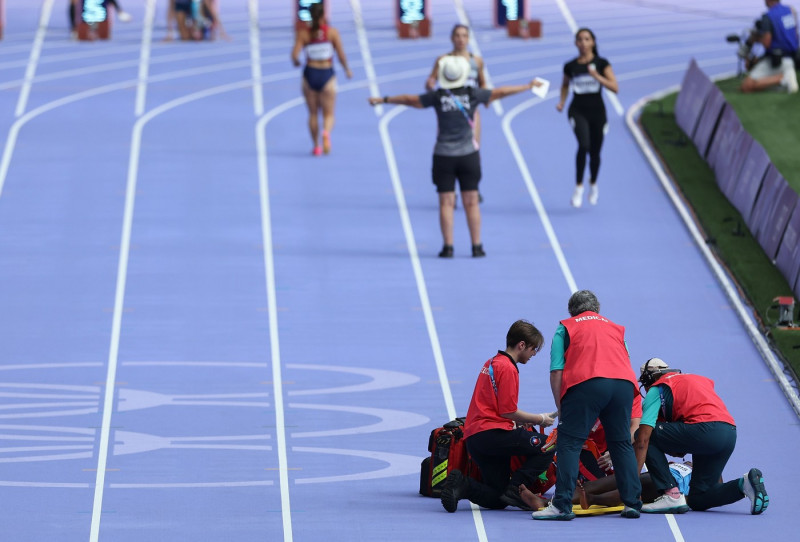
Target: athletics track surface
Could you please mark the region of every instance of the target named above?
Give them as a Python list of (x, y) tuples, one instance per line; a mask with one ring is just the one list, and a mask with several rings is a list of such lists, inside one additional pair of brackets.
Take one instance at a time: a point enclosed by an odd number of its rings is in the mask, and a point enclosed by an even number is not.
[[(297, 71), (290, 64), (292, 5), (274, 0), (222, 2), (221, 12), (232, 43), (162, 43), (165, 1), (124, 1), (135, 22), (116, 25), (110, 43), (69, 42), (62, 2), (10, 0), (0, 58), (0, 357), (0, 495), (4, 541), (151, 540), (505, 540), (526, 537), (565, 540), (795, 540), (796, 455), (800, 440), (797, 418), (624, 124), (623, 112), (642, 97), (679, 83), (692, 56), (709, 75), (735, 71), (735, 52), (723, 36), (748, 28), (763, 6), (751, 1), (532, 1), (532, 16), (543, 20), (542, 40), (510, 40), (491, 26), (491, 1), (431, 1), (434, 38), (398, 41), (387, 1), (332, 2), (329, 18), (341, 31), (355, 77), (341, 83), (331, 156), (311, 158)], [(479, 365), (500, 347), (510, 322), (523, 317), (537, 324), (549, 340), (576, 287), (595, 290), (604, 314), (625, 325), (634, 365), (656, 355), (682, 370), (711, 376), (738, 423), (739, 443), (724, 475), (728, 480), (757, 465), (764, 471), (772, 505), (763, 516), (749, 517), (746, 501), (710, 512), (624, 521), (615, 516), (536, 525), (521, 511), (444, 512), (438, 501), (417, 496), (418, 472), (430, 429), (465, 412)], [(470, 19), (494, 85), (520, 83), (540, 75), (554, 84), (547, 100), (519, 94), (483, 111), (483, 236), (488, 258), (471, 260), (462, 211), (456, 214), (456, 259), (441, 262), (436, 200), (428, 175), (436, 122), (431, 111), (367, 107), (370, 83), (379, 95), (419, 91), (436, 55), (449, 49), (449, 29), (464, 16)], [(571, 209), (575, 142), (564, 116), (553, 108), (562, 64), (574, 55), (574, 25), (591, 27), (620, 81), (619, 104), (608, 100), (610, 127), (603, 153), (600, 204)], [(536, 412), (551, 409), (546, 351), (521, 370), (521, 408)]]

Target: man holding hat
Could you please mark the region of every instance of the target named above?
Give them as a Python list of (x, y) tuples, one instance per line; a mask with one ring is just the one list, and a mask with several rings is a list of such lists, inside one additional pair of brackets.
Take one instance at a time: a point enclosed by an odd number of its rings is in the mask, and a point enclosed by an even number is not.
[(479, 147), (474, 130), (474, 115), (478, 105), (483, 104), (528, 90), (542, 83), (532, 81), (523, 85), (504, 86), (492, 89), (484, 89), (465, 86), (471, 69), (466, 57), (445, 54), (438, 62), (438, 80), (439, 88), (420, 95), (412, 94), (368, 98), (372, 106), (382, 103), (398, 104), (418, 108), (434, 107), (438, 122), (438, 134), (434, 149), (432, 174), (439, 198), (439, 214), (443, 243), (439, 257), (450, 258), (454, 257), (453, 234), (453, 222), (455, 199), (455, 184), (458, 179), (472, 244), (472, 257), (485, 257), (480, 230), (481, 222), (478, 185), (481, 178)]
[[(736, 441), (736, 428), (734, 420), (721, 399), (715, 392), (713, 380), (700, 375), (682, 374), (680, 370), (671, 368), (660, 358), (652, 358), (642, 365), (639, 380), (647, 392), (643, 405), (643, 413), (639, 429), (636, 433), (634, 445), (639, 468), (646, 463), (652, 480), (662, 495), (653, 502), (642, 507), (642, 513), (684, 513), (690, 509), (700, 511), (736, 502), (747, 496), (751, 502), (751, 514), (762, 514), (770, 504), (760, 469), (752, 468), (743, 477), (723, 483), (720, 476), (734, 449)], [(689, 493), (686, 497), (680, 493), (670, 472), (665, 454), (680, 457), (692, 453), (693, 469)]]

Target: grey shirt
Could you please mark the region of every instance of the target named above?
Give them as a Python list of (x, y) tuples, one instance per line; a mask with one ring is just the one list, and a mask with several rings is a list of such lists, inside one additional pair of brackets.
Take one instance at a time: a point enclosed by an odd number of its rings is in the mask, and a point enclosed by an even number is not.
[(463, 156), (473, 153), (478, 150), (474, 142), (474, 133), (471, 125), (455, 101), (456, 98), (461, 104), (471, 120), (474, 116), (475, 108), (480, 104), (488, 104), (492, 90), (467, 87), (451, 90), (453, 97), (447, 90), (439, 89), (418, 96), (423, 107), (434, 107), (438, 122), (438, 132), (437, 139), (434, 149), (434, 154), (442, 156)]

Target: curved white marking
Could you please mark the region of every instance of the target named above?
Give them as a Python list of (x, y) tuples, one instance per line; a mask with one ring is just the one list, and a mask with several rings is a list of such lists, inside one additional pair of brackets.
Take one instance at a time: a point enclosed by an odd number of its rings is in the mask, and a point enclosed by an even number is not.
[(405, 476), (411, 474), (419, 474), (420, 464), (423, 457), (383, 452), (329, 448), (303, 447), (292, 447), (292, 452), (303, 452), (333, 454), (367, 458), (388, 463), (387, 467), (372, 471), (343, 475), (295, 479), (296, 484), (325, 483), (367, 480), (400, 476)]
[(287, 393), (291, 396), (339, 393), (349, 393), (387, 389), (411, 385), (420, 381), (419, 377), (406, 373), (395, 371), (379, 369), (339, 366), (303, 364), (286, 364), (287, 369), (301, 369), (319, 371), (334, 371), (362, 375), (370, 378), (370, 381), (365, 383), (345, 386), (307, 390), (294, 390)]
[(424, 425), (430, 422), (430, 418), (410, 411), (362, 407), (355, 407), (332, 405), (296, 403), (289, 403), (290, 408), (312, 409), (360, 414), (379, 418), (380, 422), (372, 424), (342, 429), (336, 429), (324, 431), (315, 430), (315, 431), (292, 433), (291, 438), (321, 437), (362, 434), (393, 431)]

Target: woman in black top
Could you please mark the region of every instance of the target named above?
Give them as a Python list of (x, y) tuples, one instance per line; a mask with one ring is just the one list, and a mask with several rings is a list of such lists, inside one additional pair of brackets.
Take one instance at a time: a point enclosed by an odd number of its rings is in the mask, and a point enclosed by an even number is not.
[(618, 83), (608, 60), (599, 56), (597, 52), (595, 36), (589, 28), (581, 28), (576, 34), (576, 45), (580, 55), (564, 65), (564, 75), (561, 88), (560, 100), (556, 107), (559, 112), (563, 110), (571, 83), (573, 90), (573, 99), (568, 110), (568, 116), (579, 144), (576, 160), (576, 187), (571, 200), (573, 207), (581, 207), (584, 189), (583, 178), (588, 152), (590, 165), (590, 187), (589, 202), (593, 205), (598, 202), (598, 188), (596, 184), (600, 165), (600, 152), (607, 127), (606, 111), (601, 92), (604, 87), (613, 92), (618, 92)]

